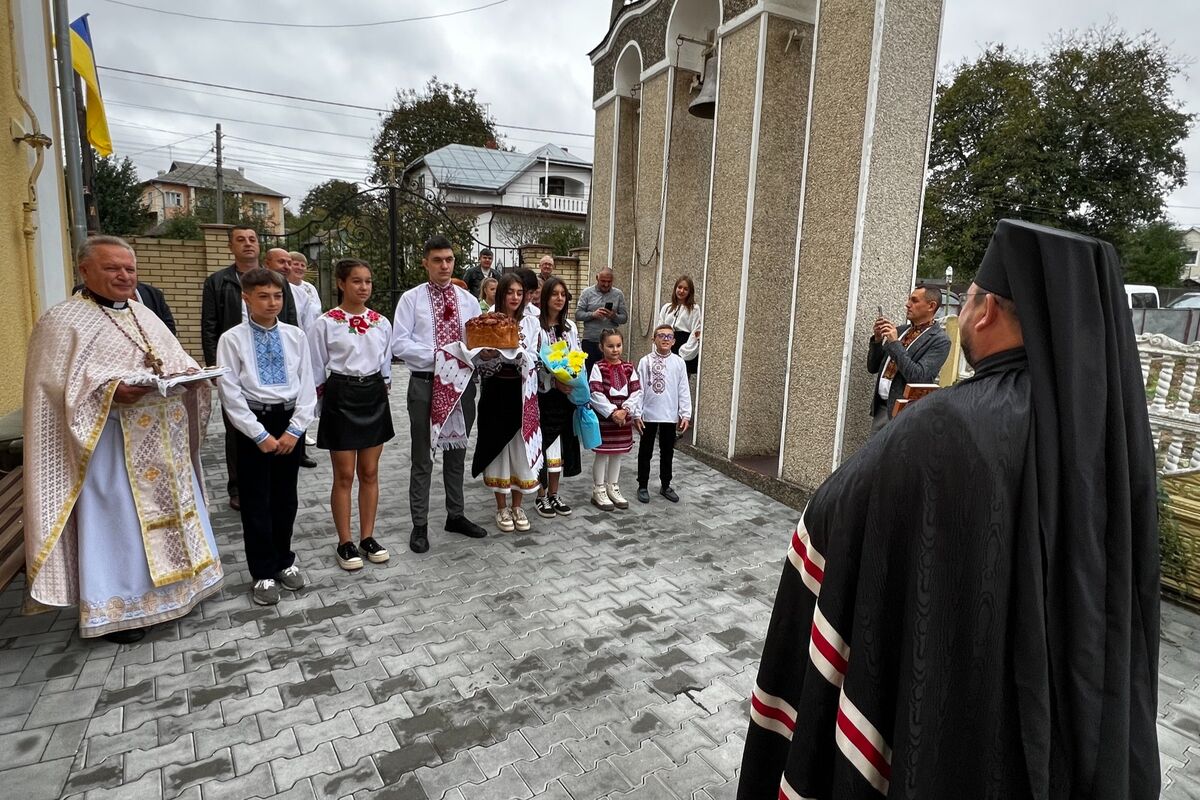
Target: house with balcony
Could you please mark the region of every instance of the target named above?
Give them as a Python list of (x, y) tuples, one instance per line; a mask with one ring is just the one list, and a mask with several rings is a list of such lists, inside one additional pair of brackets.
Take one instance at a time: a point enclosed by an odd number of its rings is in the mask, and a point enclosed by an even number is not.
[[(155, 178), (142, 182), (141, 202), (160, 224), (176, 214), (195, 212), (201, 200), (212, 203), (217, 183), (216, 166), (174, 161), (168, 170), (160, 170)], [(222, 174), (224, 193), (233, 195), (246, 213), (267, 221), (262, 233), (280, 235), (284, 233), (283, 207), (287, 197), (281, 193), (246, 178), (243, 167), (223, 167)]]
[(1200, 227), (1192, 227), (1182, 232), (1182, 242), (1184, 253), (1184, 265), (1182, 271), (1182, 279), (1191, 283), (1200, 283)]
[(408, 166), (403, 174), (407, 186), (433, 195), (450, 210), (468, 213), (474, 217), (473, 234), (476, 240), (472, 257), (485, 245), (494, 251), (497, 265), (510, 268), (519, 264), (518, 247), (531, 242), (538, 232), (564, 223), (585, 230), (593, 164), (554, 144), (545, 144), (528, 153), (509, 152), (489, 148), (452, 144), (429, 153)]

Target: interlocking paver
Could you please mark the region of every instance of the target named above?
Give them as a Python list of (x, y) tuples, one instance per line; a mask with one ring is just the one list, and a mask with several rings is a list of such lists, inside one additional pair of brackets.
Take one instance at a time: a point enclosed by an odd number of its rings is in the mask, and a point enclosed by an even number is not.
[(238, 775), (249, 773), (261, 764), (266, 764), (276, 759), (297, 757), (302, 753), (295, 731), (289, 728), (281, 731), (271, 738), (258, 741), (252, 741), (232, 745), (231, 752), (235, 770)]
[(182, 764), (191, 762), (196, 758), (193, 735), (189, 734), (172, 742), (146, 750), (132, 750), (124, 755), (125, 781), (132, 782), (141, 778), (146, 772), (173, 764)]
[(550, 784), (564, 777), (576, 776), (584, 772), (583, 768), (561, 743), (551, 748), (549, 752), (535, 759), (519, 761), (514, 766), (534, 794), (544, 792)]
[(360, 733), (349, 710), (339, 713), (331, 719), (312, 725), (297, 725), (294, 729), (302, 753), (308, 753), (324, 742), (330, 742), (338, 738), (356, 738)]
[(242, 800), (253, 797), (269, 797), (275, 794), (275, 787), (269, 764), (263, 763), (248, 772), (227, 780), (206, 782), (203, 786), (203, 800)]
[(312, 776), (312, 784), (316, 796), (322, 800), (335, 800), (362, 790), (370, 790), (382, 788), (383, 782), (372, 760), (364, 757), (356, 764), (333, 774)]
[(270, 762), (271, 770), (277, 790), (285, 791), (302, 778), (310, 778), (322, 773), (335, 773), (341, 768), (331, 743), (325, 742), (311, 752), (291, 759), (279, 758)]
[[(328, 462), (301, 473), (295, 549), (310, 585), (268, 608), (250, 602), (239, 520), (225, 505), (219, 417), (205, 444), (212, 517), (227, 574), (225, 588), (182, 620), (156, 627), (144, 641), (127, 647), (77, 637), (75, 611), (21, 617), (22, 577), (0, 594), (0, 751), (6, 755), (3, 787), (36, 785), (22, 800), (73, 791), (73, 797), (184, 800), (263, 796), (294, 800), (353, 795), (360, 800), (466, 800), (510, 796), (565, 800), (605, 797), (718, 800), (733, 797), (748, 718), (747, 706), (786, 546), (786, 530), (796, 513), (680, 454), (676, 466), (680, 505), (658, 502), (608, 514), (580, 502), (571, 518), (535, 519), (530, 533), (471, 540), (442, 533), (443, 506), (439, 491), (432, 493), (432, 551), (418, 558), (406, 550), (407, 418), (399, 404), (394, 409), (397, 438), (384, 449), (379, 526), (394, 554), (388, 564), (346, 574), (332, 562)], [(1163, 606), (1159, 734), (1166, 799), (1200, 795), (1194, 775), (1200, 760), (1200, 616), (1168, 603)], [(467, 480), (468, 513), (485, 523), (492, 498), (477, 481)], [(586, 479), (564, 481), (567, 499), (586, 500)]]
[(438, 800), (448, 791), (465, 783), (481, 783), (485, 777), (468, 753), (460, 752), (456, 758), (437, 766), (419, 768), (414, 772), (426, 794), (431, 800)]
[(517, 761), (536, 759), (538, 756), (525, 738), (518, 733), (514, 733), (503, 740), (493, 745), (471, 748), (470, 754), (487, 778), (495, 777), (503, 767), (510, 765)]
[(463, 784), (458, 787), (464, 800), (523, 800), (532, 796), (532, 792), (522, 779), (515, 769), (510, 766), (502, 769), (498, 775), (479, 784)]

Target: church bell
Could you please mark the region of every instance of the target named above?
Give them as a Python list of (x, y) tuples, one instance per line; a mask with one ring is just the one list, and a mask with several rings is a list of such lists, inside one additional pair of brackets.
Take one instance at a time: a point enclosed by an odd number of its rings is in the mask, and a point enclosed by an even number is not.
[(709, 56), (705, 61), (703, 80), (699, 92), (689, 105), (688, 110), (691, 115), (707, 119), (713, 119), (715, 115), (715, 110), (717, 87), (717, 74), (718, 62), (715, 54)]

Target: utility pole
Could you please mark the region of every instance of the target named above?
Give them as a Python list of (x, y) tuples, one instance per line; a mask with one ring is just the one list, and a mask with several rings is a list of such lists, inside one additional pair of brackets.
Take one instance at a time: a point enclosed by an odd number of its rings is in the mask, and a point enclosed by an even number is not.
[(223, 161), (222, 156), (222, 135), (221, 124), (217, 123), (215, 131), (216, 177), (216, 200), (215, 211), (216, 215), (215, 220), (217, 224), (223, 224), (224, 220), (224, 200), (223, 196), (224, 188), (224, 184), (222, 168)]
[(67, 0), (53, 0), (53, 9), (58, 80), (63, 129), (63, 149), (65, 161), (67, 185), (67, 196), (70, 209), (70, 231), (73, 250), (77, 250), (87, 238), (86, 218), (83, 200), (81, 153), (76, 143), (80, 142), (71, 53)]

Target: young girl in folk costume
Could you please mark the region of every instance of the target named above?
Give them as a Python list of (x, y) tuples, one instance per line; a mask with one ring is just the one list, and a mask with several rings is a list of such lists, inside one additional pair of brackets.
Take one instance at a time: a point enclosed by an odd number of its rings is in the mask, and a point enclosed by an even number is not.
[(504, 359), (495, 351), (481, 353), (478, 368), (481, 376), (479, 430), (472, 465), (472, 476), (483, 473), (485, 485), (493, 491), (496, 501), (496, 525), (501, 532), (530, 530), (530, 522), (522, 506), (523, 495), (536, 493), (538, 486), (538, 470), (541, 464), (541, 442), (537, 396), (537, 350), (539, 339), (538, 319), (525, 314), (524, 290), (520, 277), (510, 272), (500, 279), (496, 291), (497, 311), (510, 317), (517, 323), (520, 333), (519, 357), (514, 363)]
[[(579, 445), (573, 429), (574, 405), (569, 398), (567, 387), (563, 386), (543, 367), (539, 372), (540, 380), (538, 397), (545, 459), (536, 504), (538, 515), (549, 518), (558, 515), (566, 516), (572, 514), (572, 508), (558, 497), (560, 480), (564, 473), (569, 478), (581, 472)], [(557, 277), (548, 277), (543, 285), (539, 299), (540, 343), (538, 349), (564, 340), (571, 350), (580, 350), (577, 327), (571, 319), (569, 311), (570, 293), (565, 283)]]
[(484, 279), (480, 286), (479, 293), (479, 301), (481, 312), (486, 313), (495, 305), (496, 288), (498, 284), (498, 279), (494, 277), (489, 277)]
[(618, 486), (621, 457), (632, 449), (633, 439), (632, 432), (641, 397), (641, 385), (636, 369), (631, 363), (622, 359), (623, 337), (619, 330), (607, 329), (601, 333), (600, 345), (603, 358), (593, 366), (589, 376), (592, 407), (600, 418), (601, 445), (595, 449), (592, 503), (601, 509), (628, 508), (628, 502), (621, 493)]
[(674, 333), (674, 341), (672, 352), (683, 358), (688, 376), (695, 375), (697, 371), (702, 321), (701, 307), (695, 302), (695, 288), (692, 279), (685, 274), (676, 281), (671, 301), (660, 308), (655, 325), (670, 325)]
[[(338, 541), (335, 551), (337, 562), (344, 570), (362, 569), (362, 555), (375, 564), (389, 561), (388, 551), (373, 537), (379, 496), (378, 466), (384, 443), (394, 437), (388, 394), (391, 380), (391, 326), (386, 317), (365, 306), (372, 293), (372, 274), (369, 266), (361, 260), (347, 259), (336, 263), (335, 276), (342, 303), (315, 320), (309, 333), (315, 380), (323, 404), (316, 446), (330, 451), (334, 475), (331, 504)], [(351, 492), (356, 474), (359, 481), (358, 501), (360, 522), (359, 545), (355, 545), (350, 532)]]

